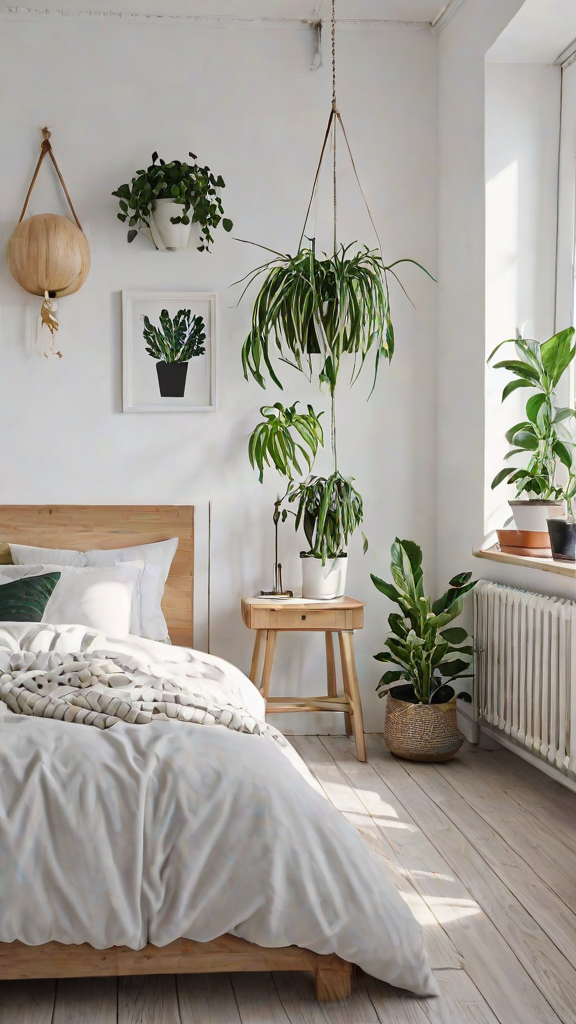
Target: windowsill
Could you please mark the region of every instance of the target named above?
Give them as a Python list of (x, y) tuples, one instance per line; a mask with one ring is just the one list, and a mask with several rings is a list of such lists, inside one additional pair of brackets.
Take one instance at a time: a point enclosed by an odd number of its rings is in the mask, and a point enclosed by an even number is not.
[(507, 564), (519, 566), (524, 568), (537, 569), (563, 576), (576, 579), (576, 563), (545, 558), (539, 558), (503, 553), (495, 547), (487, 549), (472, 550), (473, 556)]

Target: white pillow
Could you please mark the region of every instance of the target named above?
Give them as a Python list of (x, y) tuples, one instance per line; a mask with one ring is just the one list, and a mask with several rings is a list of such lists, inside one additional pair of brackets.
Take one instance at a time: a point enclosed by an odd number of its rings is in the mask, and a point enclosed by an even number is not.
[(16, 544), (9, 544), (14, 565), (51, 564), (62, 566), (84, 567), (87, 565), (85, 552), (65, 549), (52, 549)]
[(142, 575), (142, 563), (130, 564), (123, 563), (103, 568), (65, 566), (53, 564), (15, 566), (1, 565), (0, 585), (30, 576), (58, 571), (62, 574), (47, 604), (41, 622), (55, 624), (79, 624), (94, 628), (112, 638), (119, 639), (128, 637), (139, 624), (133, 620), (133, 609), (139, 609), (136, 595), (139, 581)]
[(170, 643), (167, 625), (161, 607), (167, 577), (178, 546), (178, 537), (164, 541), (112, 550), (92, 550), (86, 552), (86, 565), (107, 566), (116, 563), (143, 559), (145, 565), (140, 584), (140, 601), (141, 637)]
[(178, 537), (165, 541), (112, 550), (93, 550), (86, 552), (32, 547), (24, 545), (9, 544), (13, 560), (16, 564), (47, 563), (62, 566), (111, 566), (117, 563), (142, 559), (145, 564), (139, 587), (140, 615), (140, 631), (137, 635), (150, 639), (170, 643), (167, 625), (161, 607), (166, 580), (178, 546)]

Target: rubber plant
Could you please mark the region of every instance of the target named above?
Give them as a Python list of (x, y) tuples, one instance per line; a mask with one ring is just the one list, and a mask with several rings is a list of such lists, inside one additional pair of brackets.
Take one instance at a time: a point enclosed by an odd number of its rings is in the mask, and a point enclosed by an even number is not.
[(462, 613), (463, 595), (473, 589), (475, 583), (470, 572), (461, 573), (449, 580), (449, 589), (435, 601), (425, 595), (421, 548), (413, 541), (396, 539), (391, 549), (391, 574), (393, 583), (389, 583), (371, 574), (375, 588), (400, 607), (400, 613), (391, 613), (388, 618), (390, 634), (385, 643), (385, 650), (375, 656), (375, 660), (395, 666), (385, 672), (377, 686), (379, 697), (384, 696), (392, 686), (405, 682), (397, 696), (402, 700), (423, 704), (446, 703), (455, 696), (470, 703), (472, 697), (465, 691), (456, 692), (455, 684), (457, 680), (471, 677), (473, 650), (468, 633), (463, 627), (450, 627), (450, 623)]
[(172, 319), (169, 314), (167, 309), (163, 309), (160, 314), (158, 327), (152, 324), (148, 316), (143, 316), (143, 336), (146, 347), (146, 352), (154, 359), (168, 363), (186, 362), (195, 357), (205, 354), (204, 343), (206, 339), (205, 326), (203, 317), (199, 315), (193, 315), (190, 310), (179, 310)]
[(111, 194), (119, 199), (120, 212), (116, 215), (120, 221), (129, 224), (128, 241), (131, 242), (142, 227), (150, 228), (150, 216), (155, 210), (157, 200), (168, 199), (182, 206), (182, 215), (169, 218), (173, 224), (198, 223), (201, 229), (199, 251), (208, 250), (214, 240), (212, 232), (221, 223), (225, 231), (230, 232), (234, 224), (225, 215), (219, 192), (226, 185), (221, 175), (214, 175), (208, 166), (200, 167), (194, 153), (188, 153), (195, 162), (190, 164), (176, 160), (164, 162), (155, 151), (152, 155), (152, 164), (145, 169), (137, 170), (130, 183), (123, 184)]
[(572, 327), (558, 333), (543, 343), (523, 338), (506, 340), (497, 346), (488, 359), (489, 364), (498, 350), (504, 345), (515, 345), (516, 359), (505, 359), (494, 364), (494, 368), (507, 370), (514, 378), (503, 387), (502, 402), (516, 390), (525, 388), (537, 392), (528, 398), (525, 409), (525, 418), (511, 427), (505, 435), (511, 447), (505, 457), (505, 461), (517, 455), (527, 456), (528, 460), (525, 466), (504, 466), (492, 481), (493, 489), (505, 481), (516, 485), (517, 497), (524, 493), (540, 499), (556, 499), (565, 497), (564, 489), (556, 483), (557, 466), (561, 462), (570, 472), (573, 464), (573, 441), (566, 424), (576, 417), (576, 409), (559, 406), (556, 392), (557, 386), (576, 354), (575, 331)]

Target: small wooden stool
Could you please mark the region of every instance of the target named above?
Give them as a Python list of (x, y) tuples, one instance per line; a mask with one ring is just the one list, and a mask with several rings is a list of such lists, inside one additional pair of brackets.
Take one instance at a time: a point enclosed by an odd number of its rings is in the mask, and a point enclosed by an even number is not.
[[(363, 628), (364, 603), (345, 597), (327, 602), (311, 602), (296, 598), (282, 601), (256, 598), (243, 598), (241, 606), (243, 621), (247, 627), (257, 631), (249, 678), (259, 689), (267, 704), (267, 713), (278, 713), (312, 711), (344, 712), (347, 735), (354, 735), (358, 760), (366, 762), (366, 754), (361, 703), (354, 655), (353, 630)], [(277, 633), (283, 631), (325, 632), (327, 671), (327, 696), (301, 697), (269, 697), (270, 683)], [(344, 691), (344, 696), (338, 696), (337, 689), (333, 632), (338, 634)], [(262, 647), (264, 647), (264, 661), (259, 685), (257, 678)]]

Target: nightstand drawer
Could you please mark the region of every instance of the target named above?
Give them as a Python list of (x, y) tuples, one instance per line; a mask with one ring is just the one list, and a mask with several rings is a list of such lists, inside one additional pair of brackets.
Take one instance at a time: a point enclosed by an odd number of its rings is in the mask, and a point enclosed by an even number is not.
[(245, 601), (242, 607), (243, 620), (249, 628), (260, 630), (293, 631), (337, 631), (363, 629), (364, 610), (361, 602), (355, 602), (353, 607), (350, 602), (327, 603), (320, 605), (290, 604), (261, 603), (257, 601)]

